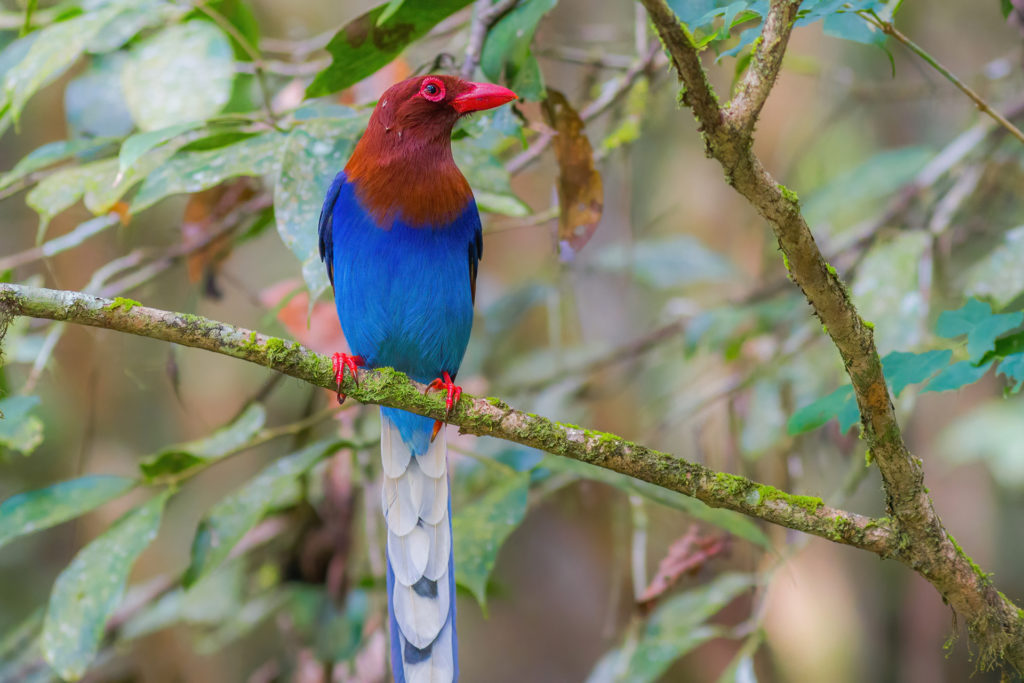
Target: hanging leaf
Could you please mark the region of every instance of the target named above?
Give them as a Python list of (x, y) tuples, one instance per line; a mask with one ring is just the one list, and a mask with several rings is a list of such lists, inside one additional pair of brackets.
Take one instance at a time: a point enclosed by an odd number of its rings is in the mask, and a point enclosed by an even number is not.
[(136, 485), (136, 480), (118, 476), (94, 475), (58, 483), (48, 487), (12, 496), (0, 504), (0, 547), (17, 537), (43, 530), (79, 516), (125, 493)]
[(223, 31), (210, 21), (193, 20), (165, 28), (136, 45), (122, 72), (122, 84), (128, 108), (139, 127), (144, 130), (156, 130), (188, 121), (203, 120), (218, 113), (228, 103), (234, 76), (234, 61), (231, 43)]
[(1021, 325), (1024, 320), (1024, 313), (1020, 312), (993, 314), (990, 305), (971, 297), (961, 308), (954, 311), (943, 311), (936, 322), (935, 330), (938, 335), (947, 338), (954, 338), (967, 334), (967, 349), (970, 360), (975, 363), (982, 359), (988, 352), (994, 349), (997, 337)]
[(67, 680), (77, 680), (85, 674), (98, 649), (108, 620), (120, 602), (129, 573), (137, 558), (157, 535), (164, 506), (170, 495), (170, 491), (164, 491), (146, 503), (125, 514), (105, 532), (80, 551), (57, 579), (50, 598), (41, 638), (44, 657), (57, 674)]
[(332, 57), (332, 64), (318, 74), (306, 92), (306, 97), (318, 97), (345, 89), (373, 73), (391, 61), (409, 44), (424, 35), (440, 21), (469, 4), (471, 0), (435, 0), (431, 2), (405, 2), (385, 20), (379, 21), (380, 15), (387, 11), (391, 3), (384, 3), (348, 23), (332, 39), (326, 48)]
[(281, 158), (280, 173), (275, 188), (275, 215), (278, 232), (285, 244), (299, 260), (304, 281), (314, 301), (330, 286), (319, 253), (317, 225), (325, 194), (334, 178), (344, 166), (367, 122), (366, 116), (350, 111), (347, 118), (331, 118), (313, 119), (299, 125), (287, 136)]
[(1008, 356), (1001, 361), (998, 368), (997, 375), (1005, 375), (1010, 382), (1009, 392), (1013, 394), (1019, 393), (1024, 383), (1024, 353), (1017, 353)]
[(15, 182), (33, 173), (58, 162), (74, 157), (85, 159), (99, 155), (106, 148), (116, 143), (114, 138), (82, 138), (81, 139), (63, 140), (45, 144), (25, 156), (8, 172), (0, 177), (0, 189), (6, 188)]
[(556, 131), (552, 143), (559, 168), (558, 189), (560, 211), (558, 241), (561, 261), (569, 261), (590, 240), (600, 220), (603, 208), (603, 187), (601, 177), (594, 165), (593, 151), (584, 129), (584, 122), (559, 91), (550, 89), (543, 105), (546, 122)]
[(194, 468), (216, 460), (245, 445), (264, 427), (267, 412), (261, 403), (252, 403), (230, 424), (201, 439), (169, 447), (142, 461), (139, 466), (144, 477), (151, 482), (168, 477), (175, 477)]
[(36, 416), (31, 414), (32, 410), (39, 404), (40, 400), (38, 396), (8, 396), (0, 400), (0, 435), (0, 448), (5, 448), (20, 452), (25, 455), (29, 455), (43, 441), (43, 422)]
[(272, 173), (276, 170), (278, 157), (284, 137), (281, 133), (274, 131), (250, 137), (221, 148), (198, 151), (182, 151), (147, 176), (131, 203), (131, 212), (134, 216), (168, 195), (197, 192), (214, 186), (229, 178), (239, 176), (260, 176)]
[(293, 502), (301, 496), (298, 478), (318, 461), (342, 447), (335, 441), (320, 441), (274, 462), (241, 488), (216, 504), (202, 520), (193, 541), (191, 563), (183, 578), (183, 585), (189, 587), (224, 561), (241, 538), (271, 510)]
[(530, 49), (539, 22), (557, 4), (557, 0), (526, 0), (519, 3), (494, 24), (487, 34), (481, 54), (480, 65), (482, 71), (489, 80), (496, 82), (503, 80), (524, 100), (539, 100), (546, 95), (538, 64)]
[(486, 586), (501, 547), (505, 540), (524, 519), (527, 507), (529, 478), (527, 473), (506, 477), (492, 488), (480, 499), (469, 505), (464, 506), (453, 516), (453, 549), (456, 572), (456, 581), (474, 595), (481, 607), (486, 608)]
[(119, 176), (128, 171), (144, 154), (157, 147), (202, 125), (202, 121), (191, 121), (186, 123), (176, 124), (165, 128), (137, 133), (129, 137), (121, 144), (118, 159), (118, 172)]

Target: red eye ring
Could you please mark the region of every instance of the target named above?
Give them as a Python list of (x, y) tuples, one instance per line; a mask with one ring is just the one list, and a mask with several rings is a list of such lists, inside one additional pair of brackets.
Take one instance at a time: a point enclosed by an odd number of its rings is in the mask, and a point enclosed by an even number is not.
[(445, 95), (445, 88), (443, 82), (437, 78), (431, 77), (425, 79), (421, 85), (420, 94), (429, 101), (438, 102), (444, 99)]

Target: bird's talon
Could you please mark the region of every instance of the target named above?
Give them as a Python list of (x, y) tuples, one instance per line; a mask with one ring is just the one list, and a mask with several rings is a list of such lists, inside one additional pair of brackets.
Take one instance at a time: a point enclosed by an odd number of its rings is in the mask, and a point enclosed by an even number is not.
[(342, 391), (343, 382), (346, 368), (350, 372), (354, 382), (358, 388), (358, 367), (365, 365), (365, 360), (360, 356), (354, 356), (343, 353), (335, 353), (332, 357), (332, 364), (335, 375), (335, 379), (337, 386), (337, 400), (340, 406), (344, 403), (346, 396)]
[[(444, 389), (446, 392), (445, 404), (446, 408), (446, 420), (449, 418), (463, 391), (461, 387), (455, 384), (448, 372), (443, 372), (441, 378), (435, 379), (427, 385), (424, 391), (425, 394), (434, 389)], [(437, 420), (435, 423), (431, 438), (431, 443), (438, 433), (444, 421)]]

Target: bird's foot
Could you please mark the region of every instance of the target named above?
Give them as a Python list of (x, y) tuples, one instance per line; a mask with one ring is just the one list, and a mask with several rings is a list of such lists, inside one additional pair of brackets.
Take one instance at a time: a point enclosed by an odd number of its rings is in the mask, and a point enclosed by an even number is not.
[[(446, 420), (450, 415), (462, 393), (462, 388), (454, 383), (448, 372), (443, 372), (441, 377), (433, 380), (426, 388), (424, 394), (434, 389), (444, 389), (446, 392)], [(442, 420), (436, 420), (433, 429), (431, 437), (431, 443), (435, 439), (444, 423)]]
[(344, 353), (334, 353), (332, 357), (332, 363), (335, 375), (335, 379), (337, 386), (337, 398), (339, 405), (344, 403), (346, 396), (342, 391), (342, 387), (346, 368), (348, 369), (357, 387), (358, 385), (358, 368), (365, 364), (365, 360), (360, 356), (354, 356)]

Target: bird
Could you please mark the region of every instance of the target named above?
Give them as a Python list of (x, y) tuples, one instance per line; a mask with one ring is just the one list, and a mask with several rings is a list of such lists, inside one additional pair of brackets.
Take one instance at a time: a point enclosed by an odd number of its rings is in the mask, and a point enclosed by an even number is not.
[[(451, 136), (455, 122), (468, 114), (497, 107), (517, 99), (515, 92), (498, 85), (474, 82), (447, 75), (426, 75), (406, 79), (390, 87), (380, 96), (366, 128), (348, 161), (328, 189), (319, 220), (319, 252), (333, 287), (338, 316), (351, 353), (337, 353), (332, 356), (339, 399), (346, 370), (358, 382), (358, 368), (391, 367), (434, 390), (443, 390), (449, 417), (463, 390), (454, 382), (471, 333), (477, 272), (483, 249), (481, 222), (471, 188), (452, 157)], [(392, 670), (396, 683), (448, 683), (458, 679), (454, 569), (446, 444), (441, 422), (393, 408), (381, 407), (382, 506), (387, 529), (386, 574)]]

